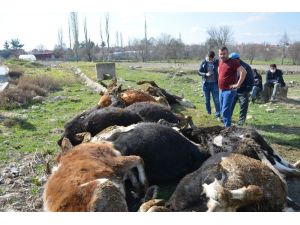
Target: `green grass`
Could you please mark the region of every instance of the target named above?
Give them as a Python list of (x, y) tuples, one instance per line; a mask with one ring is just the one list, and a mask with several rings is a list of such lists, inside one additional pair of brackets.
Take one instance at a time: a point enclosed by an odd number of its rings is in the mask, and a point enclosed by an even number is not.
[[(72, 84), (64, 84), (63, 90), (50, 94), (45, 102), (34, 107), (30, 105), (26, 108), (21, 108), (10, 111), (0, 111), (0, 115), (13, 114), (9, 117), (8, 126), (4, 125), (6, 119), (0, 119), (0, 160), (9, 161), (8, 152), (14, 151), (21, 152), (50, 152), (55, 153), (59, 150), (56, 143), (61, 135), (54, 132), (56, 128), (63, 129), (65, 123), (81, 112), (92, 107), (98, 102), (99, 98), (97, 94), (91, 92), (82, 84), (77, 81)], [(298, 100), (294, 99), (289, 102), (270, 105), (266, 104), (250, 104), (248, 114), (253, 117), (247, 121), (247, 125), (257, 128), (270, 143), (277, 144), (287, 148), (300, 152), (299, 148), (300, 144), (300, 105), (299, 101), (300, 93), (300, 87), (289, 89), (289, 96), (298, 96)], [(142, 70), (131, 70), (121, 64), (117, 64), (116, 73), (124, 87), (133, 87), (142, 89), (147, 86), (138, 86), (135, 82), (139, 80), (154, 80), (158, 85), (179, 96), (183, 95), (196, 105), (197, 109), (184, 109), (178, 106), (175, 111), (192, 116), (195, 124), (199, 126), (207, 126), (220, 125), (222, 124), (215, 120), (213, 115), (207, 115), (205, 109), (203, 96), (201, 96), (200, 77), (195, 74), (181, 77), (175, 76), (171, 76), (166, 73), (160, 73)], [(28, 68), (24, 66), (19, 67), (24, 70), (26, 75), (32, 75), (44, 73), (58, 78), (64, 80), (76, 80), (69, 68), (71, 65), (79, 67), (85, 73), (90, 77), (95, 80), (95, 64), (83, 62), (65, 63), (55, 68), (48, 69), (44, 67)], [(287, 75), (284, 77), (286, 82), (292, 80), (300, 82), (300, 75)], [(53, 101), (50, 100), (55, 96), (67, 96), (67, 100)], [(233, 114), (233, 122), (236, 122), (238, 118), (238, 106)], [(269, 113), (266, 112), (266, 108), (275, 108), (275, 113)], [(79, 98), (80, 102), (73, 102), (69, 100), (73, 97)]]
[[(50, 93), (45, 102), (35, 104), (31, 103), (21, 108), (17, 108), (13, 110), (5, 110), (0, 108), (0, 160), (8, 161), (9, 159), (8, 153), (11, 152), (55, 152), (58, 150), (56, 142), (61, 135), (54, 132), (55, 128), (63, 129), (65, 123), (80, 112), (94, 106), (99, 99), (98, 95), (93, 93), (77, 80), (71, 70), (67, 66), (62, 67), (58, 66), (54, 68), (50, 68), (37, 63), (35, 64), (30, 63), (32, 67), (27, 66), (29, 63), (17, 60), (9, 60), (4, 63), (12, 70), (23, 71), (24, 76), (34, 76), (42, 74), (57, 78), (63, 86), (62, 90), (54, 93)], [(50, 100), (56, 96), (67, 96), (67, 100), (54, 101)], [(71, 102), (72, 97), (80, 99), (80, 102)]]
[[(6, 144), (0, 144), (0, 156), (2, 159), (6, 159), (7, 151), (16, 150), (22, 152), (35, 152), (33, 151), (43, 152), (47, 151), (54, 152), (58, 151), (56, 141), (60, 138), (60, 134), (54, 133), (54, 129), (57, 128), (63, 129), (64, 124), (79, 113), (94, 106), (99, 99), (98, 95), (88, 90), (80, 84), (75, 84), (66, 87), (61, 91), (52, 94), (44, 104), (36, 104), (37, 108), (30, 106), (26, 109), (20, 109), (14, 110), (16, 120), (12, 127), (6, 127), (0, 122), (1, 135), (0, 136), (0, 143), (6, 142)], [(51, 101), (52, 97), (59, 96), (68, 96), (69, 99), (57, 101)], [(81, 102), (73, 102), (69, 100), (73, 97), (79, 98)]]

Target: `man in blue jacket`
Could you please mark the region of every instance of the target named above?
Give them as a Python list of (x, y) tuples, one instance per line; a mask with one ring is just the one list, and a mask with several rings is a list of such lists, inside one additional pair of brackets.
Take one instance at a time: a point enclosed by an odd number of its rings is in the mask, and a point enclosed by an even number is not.
[(245, 123), (247, 115), (249, 102), (249, 96), (253, 86), (254, 81), (252, 69), (248, 64), (241, 60), (239, 54), (234, 52), (230, 54), (230, 58), (237, 60), (240, 64), (240, 65), (244, 67), (247, 73), (245, 79), (241, 85), (237, 90), (237, 94), (235, 97), (232, 109), (233, 111), (238, 100), (240, 104), (240, 109), (239, 120), (237, 124), (237, 125), (241, 126)]
[(276, 64), (271, 64), (270, 66), (270, 70), (267, 71), (266, 78), (266, 82), (264, 85), (264, 90), (265, 90), (267, 86), (272, 87), (274, 88), (272, 93), (271, 100), (271, 101), (275, 101), (276, 95), (277, 92), (279, 88), (287, 86), (285, 84), (285, 83), (283, 79), (283, 73), (281, 70), (277, 69)]
[(219, 120), (220, 118), (220, 107), (219, 98), (218, 77), (218, 63), (219, 63), (217, 59), (215, 59), (215, 53), (212, 51), (210, 51), (207, 56), (207, 57), (201, 64), (198, 72), (201, 77), (202, 75), (202, 86), (204, 94), (206, 110), (208, 114), (212, 114), (211, 113), (210, 94), (212, 94), (213, 99), (216, 111), (215, 117)]

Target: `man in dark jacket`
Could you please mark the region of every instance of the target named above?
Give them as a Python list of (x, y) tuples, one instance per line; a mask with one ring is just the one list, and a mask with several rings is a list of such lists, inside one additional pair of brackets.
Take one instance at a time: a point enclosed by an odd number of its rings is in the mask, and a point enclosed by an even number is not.
[(253, 69), (253, 74), (254, 82), (253, 87), (251, 93), (251, 101), (254, 103), (257, 97), (257, 94), (263, 90), (262, 85), (262, 77), (257, 70), (258, 69)]
[(230, 58), (237, 60), (240, 64), (240, 65), (244, 67), (247, 73), (245, 79), (241, 85), (237, 90), (237, 94), (235, 97), (233, 104), (232, 111), (233, 111), (237, 102), (238, 100), (240, 104), (240, 111), (238, 125), (241, 126), (244, 124), (247, 116), (248, 107), (249, 103), (249, 94), (252, 89), (254, 80), (252, 70), (250, 66), (248, 64), (241, 60), (239, 54), (234, 52), (230, 54)]
[(219, 63), (217, 59), (215, 59), (215, 53), (212, 51), (210, 51), (207, 56), (207, 57), (201, 64), (198, 72), (201, 77), (202, 75), (202, 86), (205, 99), (205, 104), (207, 113), (211, 115), (211, 111), (210, 96), (212, 94), (213, 99), (216, 111), (215, 115), (217, 119), (220, 119), (220, 107), (219, 98), (218, 77), (218, 63)]
[(285, 87), (285, 83), (283, 79), (283, 74), (281, 70), (277, 69), (276, 64), (271, 64), (270, 66), (270, 70), (267, 71), (266, 79), (266, 83), (264, 85), (264, 91), (267, 87), (271, 87), (274, 88), (272, 93), (271, 100), (272, 101), (274, 101), (276, 97), (276, 94), (280, 87)]

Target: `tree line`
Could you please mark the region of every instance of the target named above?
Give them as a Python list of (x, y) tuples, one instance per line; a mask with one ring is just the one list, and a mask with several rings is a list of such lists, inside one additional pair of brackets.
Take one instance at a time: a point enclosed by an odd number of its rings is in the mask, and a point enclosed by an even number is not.
[[(108, 61), (128, 60), (135, 61), (160, 61), (177, 62), (183, 60), (197, 60), (205, 58), (208, 51), (213, 50), (217, 52), (219, 47), (228, 46), (231, 51), (239, 52), (243, 59), (250, 61), (250, 65), (255, 60), (265, 61), (280, 60), (281, 64), (289, 63), (295, 65), (300, 65), (300, 41), (291, 42), (286, 32), (279, 39), (276, 45), (268, 43), (249, 43), (235, 44), (231, 27), (227, 26), (212, 27), (208, 28), (206, 32), (208, 37), (204, 43), (198, 44), (186, 44), (182, 41), (181, 36), (175, 37), (169, 34), (163, 33), (156, 38), (152, 37), (148, 38), (147, 31), (147, 22), (145, 17), (144, 32), (144, 37), (140, 39), (136, 38), (128, 40), (125, 45), (122, 32), (115, 31), (115, 43), (111, 43), (110, 19), (109, 14), (105, 14), (104, 25), (100, 19), (99, 28), (99, 40), (96, 42), (90, 38), (87, 26), (87, 19), (84, 17), (82, 29), (79, 25), (78, 13), (72, 11), (69, 16), (68, 25), (68, 43), (64, 43), (64, 36), (62, 28), (58, 28), (57, 39), (57, 43), (53, 50), (56, 58), (61, 60)], [(10, 42), (6, 41), (3, 46), (4, 50), (0, 50), (0, 56), (6, 58), (21, 50), (23, 46), (18, 39), (12, 39)], [(84, 35), (84, 40), (80, 41), (78, 36), (81, 31)]]

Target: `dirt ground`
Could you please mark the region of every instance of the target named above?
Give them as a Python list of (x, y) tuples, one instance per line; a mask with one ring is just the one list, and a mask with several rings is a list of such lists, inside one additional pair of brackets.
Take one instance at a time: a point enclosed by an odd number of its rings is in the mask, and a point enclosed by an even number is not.
[(10, 162), (6, 165), (2, 165), (0, 168), (0, 211), (13, 212), (25, 212), (42, 211), (42, 200), (43, 186), (47, 180), (47, 176), (45, 172), (38, 172), (36, 168), (45, 168), (46, 157), (38, 153), (23, 154), (19, 154), (15, 152), (9, 156)]

